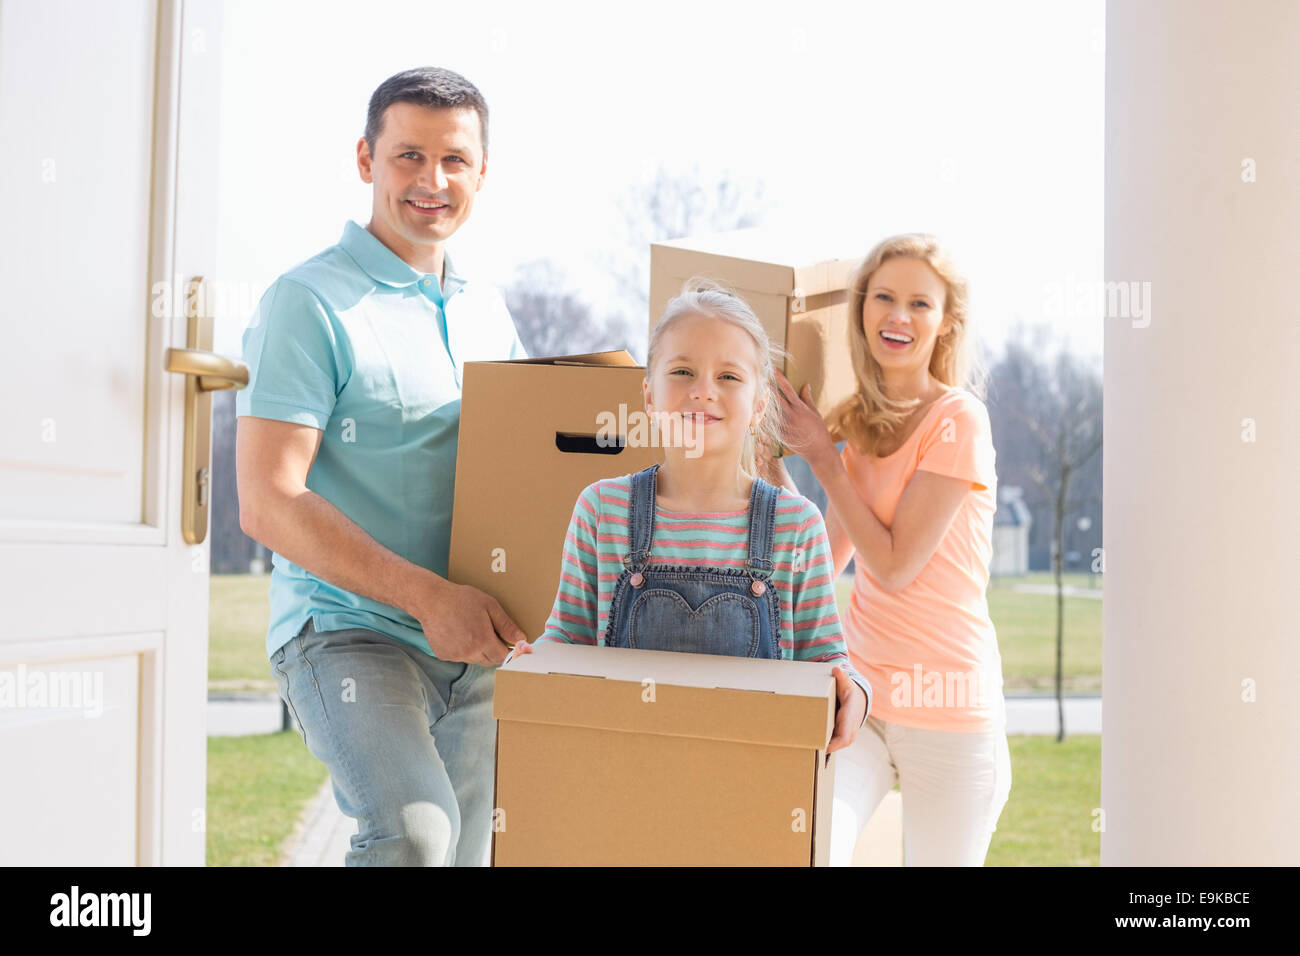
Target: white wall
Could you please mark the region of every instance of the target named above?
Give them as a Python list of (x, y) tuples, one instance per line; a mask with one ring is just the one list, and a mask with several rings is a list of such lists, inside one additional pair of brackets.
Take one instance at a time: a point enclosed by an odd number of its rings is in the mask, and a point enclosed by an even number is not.
[[(1300, 407), (1296, 390), (1300, 345), (1296, 284), (1300, 263), (1300, 5), (1293, 2), (1122, 1), (1107, 5), (1105, 255), (1106, 280), (1151, 283), (1149, 320), (1107, 316), (1105, 332), (1105, 590), (1103, 671), (1105, 726), (1102, 749), (1102, 865), (1300, 864), (1300, 707), (1297, 703), (1300, 573)], [(1257, 182), (1243, 182), (1243, 161), (1255, 160)], [(1253, 682), (1255, 701), (1243, 701), (1244, 683)]]

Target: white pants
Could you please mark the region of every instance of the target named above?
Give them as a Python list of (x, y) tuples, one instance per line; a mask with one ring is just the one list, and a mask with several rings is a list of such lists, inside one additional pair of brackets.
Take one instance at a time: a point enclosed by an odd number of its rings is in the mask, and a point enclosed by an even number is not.
[(831, 839), (831, 866), (851, 866), (856, 840), (884, 796), (898, 783), (902, 792), (905, 864), (909, 866), (944, 865), (982, 866), (999, 816), (1009, 796), (1011, 780), (1010, 758), (1004, 723), (992, 731), (972, 733), (939, 731), (902, 726), (870, 716), (850, 747), (837, 751)]

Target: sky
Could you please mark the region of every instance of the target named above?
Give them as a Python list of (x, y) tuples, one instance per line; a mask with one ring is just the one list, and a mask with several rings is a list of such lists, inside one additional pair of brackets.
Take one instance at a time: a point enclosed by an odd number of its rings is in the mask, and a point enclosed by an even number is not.
[(621, 240), (618, 204), (656, 168), (689, 169), (764, 185), (764, 226), (792, 230), (859, 256), (891, 233), (923, 231), (938, 235), (970, 282), (972, 329), (995, 352), (1016, 323), (1049, 323), (1054, 339), (1076, 352), (1101, 355), (1102, 320), (1073, 306), (1103, 274), (1104, 1), (1051, 2), (658, 3), (623, 7), (605, 3), (441, 3), (373, 0), (364, 6), (327, 0), (226, 0), (223, 39), (216, 349), (234, 355), (258, 297), (280, 273), (338, 241), (346, 220), (368, 221), (371, 195), (355, 169), (355, 151), (370, 94), (386, 77), (412, 66), (439, 65), (461, 72), (485, 94), (491, 113), (487, 177), (470, 220), (447, 244), (459, 270), (503, 286), (530, 259), (555, 259), (569, 283), (600, 310), (613, 302), (607, 251)]

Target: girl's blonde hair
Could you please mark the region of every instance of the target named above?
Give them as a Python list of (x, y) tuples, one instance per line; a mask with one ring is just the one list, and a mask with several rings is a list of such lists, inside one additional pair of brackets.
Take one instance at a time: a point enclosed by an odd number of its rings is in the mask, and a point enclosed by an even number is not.
[(871, 353), (863, 326), (863, 313), (870, 276), (885, 262), (896, 257), (910, 257), (926, 262), (939, 276), (945, 284), (944, 315), (951, 327), (936, 339), (929, 366), (930, 373), (947, 386), (965, 388), (983, 397), (983, 373), (978, 365), (968, 327), (969, 294), (966, 281), (934, 236), (920, 233), (898, 235), (884, 239), (869, 252), (850, 283), (848, 303), (848, 337), (851, 358), (857, 381), (857, 392), (837, 405), (825, 418), (834, 441), (848, 440), (863, 455), (873, 455), (896, 431), (921, 400), (894, 400), (885, 394), (881, 369)]
[(681, 293), (670, 301), (649, 337), (646, 371), (646, 378), (653, 378), (663, 334), (685, 317), (699, 315), (715, 318), (732, 323), (747, 332), (755, 343), (758, 360), (756, 401), (765, 397), (764, 411), (756, 432), (747, 432), (739, 466), (748, 478), (758, 477), (757, 450), (759, 436), (765, 438), (771, 448), (778, 448), (782, 435), (782, 421), (779, 392), (774, 373), (784, 362), (786, 351), (772, 341), (756, 315), (746, 302), (722, 283), (708, 278), (694, 277), (684, 283)]

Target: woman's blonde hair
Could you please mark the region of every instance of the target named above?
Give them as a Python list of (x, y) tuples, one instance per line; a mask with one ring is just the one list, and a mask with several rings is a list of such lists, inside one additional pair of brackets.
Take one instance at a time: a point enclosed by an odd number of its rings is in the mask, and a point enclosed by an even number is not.
[(863, 326), (863, 314), (870, 277), (885, 261), (904, 256), (926, 262), (945, 284), (944, 315), (951, 327), (936, 339), (929, 366), (930, 374), (950, 387), (963, 387), (982, 397), (983, 376), (976, 359), (968, 326), (969, 293), (966, 281), (934, 236), (920, 233), (898, 235), (882, 240), (868, 253), (849, 286), (848, 311), (848, 341), (857, 383), (857, 392), (837, 405), (825, 418), (834, 441), (848, 440), (863, 455), (873, 455), (899, 428), (921, 399), (893, 400), (885, 393), (881, 368), (871, 353)]
[(757, 429), (747, 433), (739, 465), (748, 478), (758, 477), (757, 448), (760, 435), (772, 449), (778, 447), (782, 436), (782, 421), (778, 388), (773, 372), (784, 363), (785, 350), (773, 343), (750, 306), (723, 283), (705, 277), (693, 277), (684, 283), (681, 293), (669, 302), (649, 338), (646, 371), (647, 380), (653, 377), (663, 335), (685, 317), (701, 315), (729, 322), (747, 332), (754, 342), (758, 359), (756, 387), (756, 401), (766, 398), (764, 410)]

